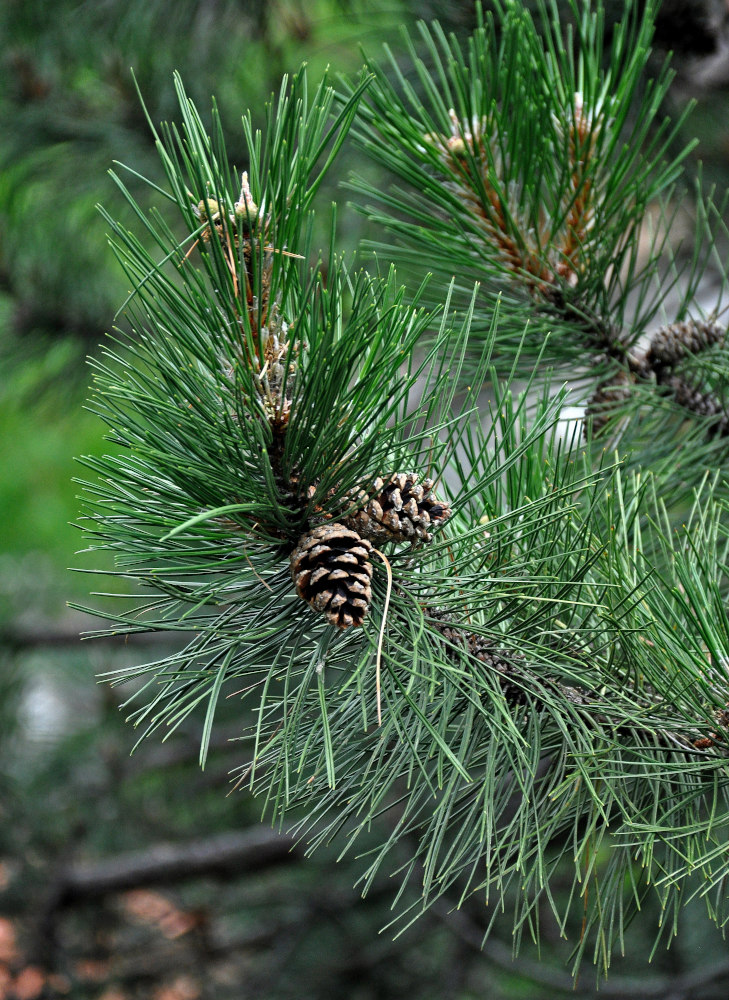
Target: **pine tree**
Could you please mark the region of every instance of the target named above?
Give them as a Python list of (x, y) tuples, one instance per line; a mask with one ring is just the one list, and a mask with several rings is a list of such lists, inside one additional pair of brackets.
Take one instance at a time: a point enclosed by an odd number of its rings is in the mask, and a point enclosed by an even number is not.
[[(417, 904), (400, 906), (399, 927), (443, 896), (513, 909), (515, 947), (525, 934), (539, 938), (539, 907), (547, 905), (575, 944), (575, 971), (585, 955), (604, 968), (646, 895), (656, 893), (663, 913), (656, 939), (674, 934), (685, 897), (702, 896), (712, 919), (724, 925), (729, 819), (728, 739), (727, 494), (718, 466), (727, 449), (725, 329), (717, 317), (691, 313), (696, 284), (716, 243), (720, 212), (704, 199), (676, 313), (653, 329), (667, 288), (678, 283), (682, 264), (660, 229), (644, 261), (637, 252), (650, 205), (666, 223), (686, 150), (675, 151), (676, 128), (653, 122), (669, 81), (666, 73), (643, 87), (654, 13), (627, 14), (603, 66), (601, 5), (574, 5), (578, 28), (564, 46), (556, 3), (542, 6), (537, 25), (518, 2), (503, 2), (462, 48), (435, 26), (421, 30), (427, 62), (410, 48), (412, 73), (369, 60), (361, 80), (337, 96), (325, 81), (310, 95), (304, 70), (271, 102), (262, 134), (242, 121), (249, 160), (243, 176), (230, 170), (218, 115), (210, 137), (177, 79), (182, 125), (154, 131), (168, 185), (155, 191), (170, 213), (137, 214), (144, 240), (108, 216), (113, 246), (133, 288), (122, 310), (133, 332), (96, 363), (93, 406), (109, 426), (115, 454), (84, 459), (97, 478), (86, 485), (89, 545), (113, 552), (127, 611), (116, 597), (102, 610), (113, 633), (180, 632), (180, 652), (110, 678), (131, 684), (130, 719), (144, 734), (172, 730), (195, 711), (204, 716), (203, 767), (219, 699), (228, 696), (252, 705), (254, 750), (233, 779), (259, 796), (274, 822), (293, 815), (311, 847), (333, 840), (363, 853), (363, 891), (381, 868), (420, 888)], [(335, 253), (336, 228), (321, 260), (312, 253), (312, 207), (317, 189), (352, 125), (359, 143), (408, 187), (356, 188), (381, 204), (371, 218), (396, 241), (378, 245), (378, 256), (433, 275), (401, 287), (393, 270), (365, 272)], [(567, 400), (586, 405), (587, 420), (562, 420)], [(390, 832), (373, 845), (372, 826), (384, 814)], [(567, 372), (577, 383), (570, 394), (556, 383)], [(564, 897), (553, 888), (566, 875), (572, 888)]]

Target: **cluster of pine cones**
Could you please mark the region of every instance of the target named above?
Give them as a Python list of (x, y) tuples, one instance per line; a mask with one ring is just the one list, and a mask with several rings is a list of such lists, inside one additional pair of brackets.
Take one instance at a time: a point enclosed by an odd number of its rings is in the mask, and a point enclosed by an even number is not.
[(353, 510), (338, 521), (329, 521), (312, 528), (303, 535), (291, 555), (291, 573), (300, 597), (325, 616), (330, 623), (341, 629), (361, 624), (370, 607), (372, 568), (370, 557), (374, 547), (387, 541), (404, 542), (428, 542), (432, 539), (431, 528), (443, 523), (451, 514), (450, 506), (437, 500), (433, 493), (433, 481), (427, 478), (420, 481), (416, 473), (396, 473), (387, 479), (377, 478), (370, 493), (357, 487), (348, 494)]
[(682, 362), (716, 346), (726, 344), (729, 330), (713, 320), (690, 319), (672, 323), (662, 327), (652, 335), (647, 349), (629, 354), (626, 358), (627, 367), (621, 367), (597, 386), (587, 406), (586, 416), (591, 417), (593, 430), (598, 431), (607, 425), (614, 413), (631, 397), (636, 381), (651, 381), (669, 390), (678, 405), (701, 416), (715, 417), (721, 415), (721, 419), (714, 426), (713, 432), (725, 435), (729, 432), (729, 419), (724, 402), (719, 395), (690, 382), (679, 370)]

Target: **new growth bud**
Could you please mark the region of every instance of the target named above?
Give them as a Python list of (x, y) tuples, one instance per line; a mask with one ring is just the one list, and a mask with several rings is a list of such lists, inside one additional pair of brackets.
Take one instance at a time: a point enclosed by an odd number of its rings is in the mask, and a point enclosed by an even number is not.
[(259, 207), (253, 199), (250, 190), (247, 172), (243, 172), (242, 177), (241, 190), (239, 198), (234, 207), (236, 217), (247, 224), (252, 224), (259, 215)]
[(214, 199), (211, 198), (201, 199), (197, 206), (197, 213), (200, 217), (216, 223), (220, 218), (221, 209), (219, 203)]

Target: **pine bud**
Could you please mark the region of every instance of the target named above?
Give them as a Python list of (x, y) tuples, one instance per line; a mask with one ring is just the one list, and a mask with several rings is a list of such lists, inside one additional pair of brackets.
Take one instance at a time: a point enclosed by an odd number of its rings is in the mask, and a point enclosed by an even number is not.
[(466, 144), (463, 138), (459, 136), (454, 136), (447, 139), (447, 147), (452, 156), (457, 159), (465, 159), (467, 150)]
[(220, 216), (220, 204), (214, 199), (208, 198), (200, 201), (197, 206), (197, 210), (200, 217), (214, 222), (219, 220)]
[(243, 172), (241, 182), (241, 190), (239, 198), (234, 207), (236, 218), (244, 225), (253, 224), (259, 213), (259, 207), (254, 201), (250, 190), (247, 172)]

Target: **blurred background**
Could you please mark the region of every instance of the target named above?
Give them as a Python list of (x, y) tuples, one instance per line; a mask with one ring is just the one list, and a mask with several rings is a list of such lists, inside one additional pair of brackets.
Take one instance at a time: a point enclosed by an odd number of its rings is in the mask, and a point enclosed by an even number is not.
[[(313, 83), (324, 73), (357, 73), (360, 43), (372, 54), (386, 41), (398, 52), (401, 25), (436, 16), (449, 29), (465, 34), (475, 21), (474, 3), (400, 0), (68, 0), (3, 0), (0, 17), (0, 1000), (71, 997), (77, 1000), (244, 1000), (250, 998), (549, 998), (573, 993), (566, 963), (572, 947), (545, 911), (541, 953), (525, 939), (520, 957), (513, 963), (509, 914), (480, 949), (488, 914), (478, 899), (452, 914), (447, 901), (410, 927), (383, 928), (392, 920), (390, 884), (383, 877), (362, 900), (357, 859), (338, 860), (337, 844), (308, 858), (290, 834), (260, 823), (261, 804), (230, 788), (229, 771), (248, 757), (238, 737), (246, 722), (235, 699), (223, 706), (205, 772), (196, 765), (201, 719), (183, 724), (165, 743), (153, 739), (129, 755), (137, 736), (124, 722), (124, 691), (95, 682), (99, 674), (161, 655), (162, 639), (79, 641), (79, 633), (97, 622), (66, 604), (94, 603), (88, 591), (105, 590), (101, 557), (82, 553), (74, 476), (84, 476), (73, 456), (105, 450), (102, 425), (84, 406), (89, 378), (85, 358), (96, 353), (129, 289), (109, 249), (97, 202), (122, 219), (127, 211), (107, 173), (116, 159), (159, 181), (157, 157), (132, 79), (134, 73), (154, 123), (177, 118), (172, 75), (176, 68), (201, 112), (218, 98), (233, 164), (246, 167), (240, 116), (249, 106), (260, 122), (268, 95), (306, 60)], [(699, 137), (690, 171), (702, 161), (705, 181), (725, 190), (729, 179), (729, 2), (666, 0), (657, 33), (659, 50), (675, 49), (677, 75), (668, 112), (697, 100), (686, 138)], [(601, 997), (723, 998), (729, 995), (729, 949), (689, 905), (673, 948), (646, 964), (657, 912), (636, 923)], [(319, 204), (339, 200), (340, 246), (352, 249), (363, 234), (363, 219), (346, 208), (341, 184), (358, 159), (347, 147)], [(576, 994), (591, 997), (596, 986), (594, 970), (585, 967)], [(150, 195), (129, 174), (127, 180), (143, 203)]]

